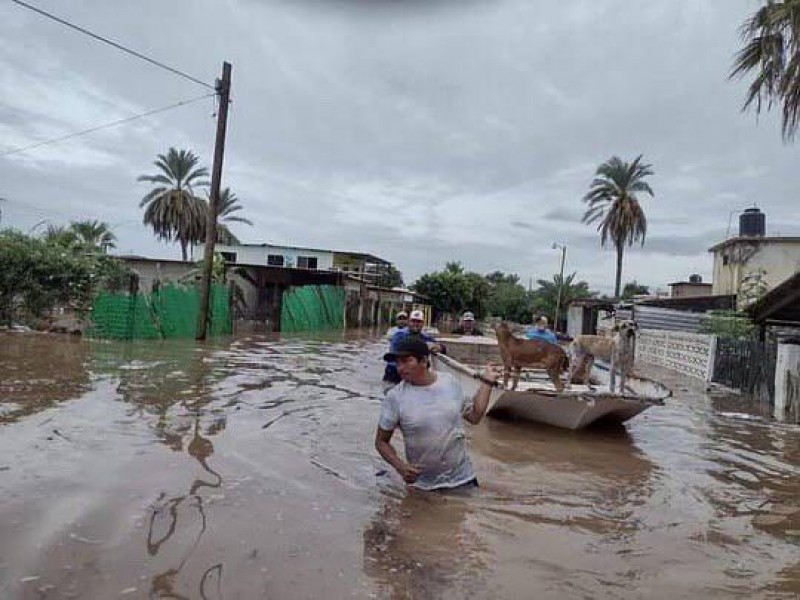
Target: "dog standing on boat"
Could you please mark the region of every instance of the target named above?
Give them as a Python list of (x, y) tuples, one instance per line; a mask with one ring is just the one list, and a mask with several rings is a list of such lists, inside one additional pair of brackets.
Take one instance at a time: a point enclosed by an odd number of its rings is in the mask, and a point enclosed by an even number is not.
[(615, 390), (617, 374), (620, 378), (620, 392), (624, 392), (627, 377), (632, 374), (635, 357), (635, 343), (638, 326), (635, 321), (623, 321), (613, 327), (611, 336), (587, 335), (576, 336), (570, 347), (570, 352), (572, 356), (572, 368), (570, 374), (570, 382), (583, 382), (583, 375), (588, 378), (595, 358), (610, 362), (610, 387), (612, 394)]
[(507, 323), (501, 321), (496, 328), (497, 338), (504, 369), (503, 387), (507, 388), (508, 379), (513, 368), (514, 376), (511, 390), (515, 390), (518, 384), (522, 367), (539, 367), (545, 369), (558, 392), (563, 391), (564, 386), (559, 375), (568, 369), (569, 359), (566, 353), (559, 345), (536, 339), (527, 340), (518, 338), (513, 335)]

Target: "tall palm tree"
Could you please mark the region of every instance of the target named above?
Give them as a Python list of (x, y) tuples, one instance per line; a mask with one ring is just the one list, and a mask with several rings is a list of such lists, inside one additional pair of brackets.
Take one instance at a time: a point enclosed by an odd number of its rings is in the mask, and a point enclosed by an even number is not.
[(637, 197), (638, 193), (646, 193), (653, 197), (653, 191), (645, 179), (653, 174), (651, 165), (642, 163), (640, 154), (633, 162), (628, 163), (615, 156), (599, 166), (588, 192), (582, 200), (589, 206), (583, 215), (582, 222), (591, 224), (596, 223), (601, 236), (601, 244), (604, 248), (609, 242), (613, 244), (617, 255), (615, 287), (615, 297), (619, 299), (621, 282), (624, 249), (625, 245), (631, 246), (635, 241), (640, 241), (644, 245), (647, 227), (646, 217)]
[(765, 4), (747, 19), (741, 27), (743, 46), (736, 56), (730, 78), (740, 78), (752, 72), (754, 77), (747, 94), (743, 109), (754, 107), (758, 114), (764, 108), (771, 109), (774, 104), (782, 104), (782, 132), (785, 139), (789, 140), (793, 138), (800, 123), (800, 0), (768, 0)]
[[(223, 188), (220, 193), (217, 215), (218, 219), (217, 236), (217, 243), (228, 245), (236, 245), (240, 243), (239, 239), (230, 229), (225, 223), (237, 222), (246, 224), (251, 226), (254, 224), (250, 220), (234, 214), (243, 209), (236, 194), (228, 188)], [(207, 213), (210, 200), (201, 199), (202, 211), (198, 225), (202, 232), (201, 240), (204, 241), (207, 221)]]
[(208, 170), (203, 167), (198, 167), (199, 159), (192, 151), (170, 148), (166, 155), (160, 153), (154, 163), (159, 172), (154, 175), (142, 175), (136, 180), (150, 183), (156, 186), (140, 201), (140, 207), (145, 209), (143, 220), (144, 224), (150, 225), (158, 238), (167, 241), (175, 239), (180, 243), (183, 261), (187, 261), (187, 249), (189, 244), (199, 242), (202, 238), (203, 229), (197, 227), (203, 213), (202, 205), (194, 189), (207, 185)]
[(79, 242), (84, 245), (95, 248), (99, 248), (102, 252), (106, 253), (108, 249), (116, 247), (115, 245), (116, 237), (107, 223), (96, 220), (72, 221), (69, 228), (76, 236)]

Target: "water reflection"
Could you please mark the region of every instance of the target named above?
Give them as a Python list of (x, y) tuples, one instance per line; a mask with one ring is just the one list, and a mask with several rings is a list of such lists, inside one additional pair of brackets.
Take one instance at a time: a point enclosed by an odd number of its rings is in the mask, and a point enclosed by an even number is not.
[(9, 423), (51, 407), (57, 404), (80, 396), (91, 388), (91, 379), (86, 367), (88, 354), (86, 343), (72, 336), (67, 336), (36, 333), (18, 333), (0, 332), (0, 424)]
[(374, 516), (363, 534), (364, 571), (376, 580), (391, 598), (433, 598), (481, 596), (485, 594), (484, 573), (487, 567), (480, 538), (468, 527), (468, 517), (473, 509), (474, 495), (466, 495), (418, 492), (412, 490), (407, 493), (403, 491), (385, 495), (381, 508)]
[[(152, 578), (150, 594), (152, 598), (186, 598), (175, 591), (177, 577), (195, 551), (207, 529), (208, 520), (203, 497), (198, 491), (202, 488), (220, 488), (223, 481), (221, 475), (209, 466), (208, 461), (214, 450), (212, 441), (201, 434), (200, 417), (196, 416), (194, 421), (193, 434), (186, 451), (200, 464), (201, 468), (211, 476), (211, 480), (196, 478), (189, 487), (188, 493), (167, 498), (165, 493), (161, 493), (154, 504), (150, 517), (146, 544), (148, 555), (156, 556), (175, 534), (180, 516), (189, 523), (184, 529), (197, 525), (198, 529), (192, 542), (182, 553), (182, 557), (178, 564)], [(217, 587), (221, 587), (222, 562), (208, 568), (203, 574), (199, 584), (200, 598), (207, 598), (206, 587), (210, 578), (217, 578)], [(219, 424), (215, 421), (207, 430), (218, 431)]]

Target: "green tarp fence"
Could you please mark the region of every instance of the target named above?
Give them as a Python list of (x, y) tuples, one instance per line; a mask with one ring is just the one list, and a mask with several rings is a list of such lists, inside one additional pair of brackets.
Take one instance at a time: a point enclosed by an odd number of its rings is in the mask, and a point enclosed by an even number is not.
[(331, 330), (344, 328), (345, 290), (341, 287), (326, 285), (317, 286), (311, 285), (288, 289), (283, 293), (281, 311), (281, 332), (293, 332)]
[[(94, 302), (92, 312), (92, 326), (89, 331), (90, 337), (126, 340), (145, 339), (189, 338), (195, 336), (199, 307), (199, 294), (197, 288), (190, 286), (167, 285), (147, 294), (101, 293)], [(209, 329), (209, 336), (228, 335), (232, 330), (229, 290), (225, 285), (216, 284), (212, 286), (210, 302), (211, 319)]]

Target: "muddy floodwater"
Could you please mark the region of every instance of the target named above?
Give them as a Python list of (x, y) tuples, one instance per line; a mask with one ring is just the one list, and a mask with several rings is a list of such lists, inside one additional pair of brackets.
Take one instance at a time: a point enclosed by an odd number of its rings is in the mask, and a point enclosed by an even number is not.
[(572, 432), (488, 418), (476, 427), (468, 426), (469, 448), (482, 487), (472, 494), (410, 493), (373, 451), (373, 437), (380, 406), (383, 343), (373, 338), (251, 338), (197, 345), (193, 342), (92, 343), (49, 335), (0, 333), (0, 598), (147, 598), (247, 599), (258, 598), (797, 598), (800, 593), (800, 428), (771, 422), (741, 398), (707, 395), (703, 388), (661, 370), (648, 372), (674, 388), (675, 397), (615, 430)]

